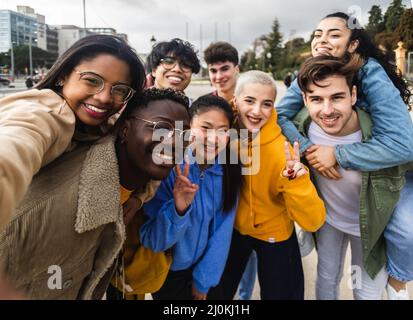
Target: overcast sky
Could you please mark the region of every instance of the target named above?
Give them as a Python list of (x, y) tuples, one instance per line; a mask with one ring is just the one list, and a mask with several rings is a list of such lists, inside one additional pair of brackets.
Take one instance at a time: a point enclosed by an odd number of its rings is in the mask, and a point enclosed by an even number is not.
[[(88, 27), (114, 27), (118, 32), (128, 34), (130, 42), (139, 52), (148, 52), (150, 48), (150, 39), (153, 34), (157, 40), (167, 40), (175, 37), (186, 38), (186, 23), (189, 27), (188, 38), (199, 50), (201, 48), (200, 25), (202, 25), (202, 49), (216, 39), (230, 41), (241, 53), (247, 49), (255, 38), (270, 31), (273, 19), (278, 18), (285, 41), (292, 36), (302, 36), (307, 39), (321, 17), (336, 11), (348, 12), (350, 7), (358, 6), (363, 23), (367, 22), (368, 12), (373, 4), (379, 4), (384, 11), (392, 0), (313, 0), (309, 1), (301, 0), (177, 0), (86, 0), (86, 18)], [(0, 9), (7, 9), (16, 10), (16, 5), (29, 5), (38, 13), (46, 16), (46, 24), (70, 24), (83, 26), (83, 0), (0, 0)], [(412, 7), (413, 0), (403, 0), (407, 7)], [(232, 29), (229, 34), (229, 23)]]

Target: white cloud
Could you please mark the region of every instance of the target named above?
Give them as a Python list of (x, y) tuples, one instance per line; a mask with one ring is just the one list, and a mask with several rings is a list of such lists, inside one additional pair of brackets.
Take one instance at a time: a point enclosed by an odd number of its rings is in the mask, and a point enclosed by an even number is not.
[[(334, 11), (347, 11), (350, 6), (355, 5), (360, 6), (363, 17), (367, 17), (369, 10), (374, 3), (386, 8), (392, 0), (333, 0), (328, 2), (321, 0), (302, 1), (298, 0), (179, 0), (172, 1), (164, 0), (114, 0), (110, 1), (86, 0), (86, 6), (87, 26), (92, 27), (113, 27), (119, 32), (128, 34), (131, 43), (139, 52), (146, 52), (150, 50), (150, 44), (149, 40), (153, 34), (159, 40), (166, 40), (175, 37), (185, 38), (187, 22), (189, 27), (189, 39), (198, 49), (200, 45), (200, 24), (202, 24), (203, 48), (215, 39), (215, 23), (217, 27), (218, 40), (229, 41), (228, 24), (231, 23), (231, 41), (241, 53), (247, 49), (255, 38), (270, 31), (273, 19), (278, 17), (285, 40), (291, 35), (308, 37), (320, 18)], [(16, 10), (16, 5), (27, 5), (33, 7), (37, 12), (46, 16), (46, 22), (50, 24), (71, 24), (83, 26), (83, 0), (60, 1), (54, 0), (0, 0), (0, 8)], [(410, 7), (410, 0), (405, 0), (406, 5)]]

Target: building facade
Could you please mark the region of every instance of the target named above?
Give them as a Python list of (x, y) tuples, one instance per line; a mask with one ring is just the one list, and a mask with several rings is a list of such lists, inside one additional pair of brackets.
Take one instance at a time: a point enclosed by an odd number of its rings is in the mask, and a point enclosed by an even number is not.
[(38, 24), (36, 19), (30, 16), (21, 13), (8, 10), (0, 10), (0, 52), (8, 52), (12, 47), (22, 45), (27, 45), (31, 42), (32, 46), (37, 46), (37, 29)]

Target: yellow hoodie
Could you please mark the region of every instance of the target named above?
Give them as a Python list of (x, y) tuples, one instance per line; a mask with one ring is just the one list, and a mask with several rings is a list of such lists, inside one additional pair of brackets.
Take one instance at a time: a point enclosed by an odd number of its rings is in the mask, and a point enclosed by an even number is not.
[(241, 234), (250, 236), (268, 242), (279, 242), (289, 239), (294, 229), (294, 220), (305, 230), (313, 232), (322, 226), (325, 220), (325, 210), (323, 202), (318, 196), (316, 189), (310, 180), (309, 174), (290, 180), (282, 176), (282, 172), (286, 164), (284, 143), (286, 139), (282, 134), (280, 128), (277, 124), (277, 115), (274, 109), (271, 117), (261, 130), (259, 136), (248, 143), (248, 154), (260, 152), (259, 163), (259, 170), (253, 173), (250, 167), (244, 165), (243, 169), (252, 174), (243, 175), (243, 185), (241, 189), (239, 203), (235, 223), (235, 227)]

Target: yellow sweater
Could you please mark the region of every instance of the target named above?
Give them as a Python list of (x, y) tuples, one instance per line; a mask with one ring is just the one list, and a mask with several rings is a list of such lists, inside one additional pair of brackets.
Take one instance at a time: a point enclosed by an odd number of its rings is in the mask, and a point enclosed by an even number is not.
[(253, 160), (259, 154), (258, 164), (259, 168), (253, 172), (254, 165), (249, 167), (247, 165), (242, 168), (251, 174), (243, 175), (243, 185), (241, 189), (239, 203), (235, 223), (235, 227), (241, 234), (250, 236), (268, 242), (278, 242), (286, 240), (292, 235), (295, 220), (304, 230), (313, 232), (320, 228), (325, 220), (325, 210), (323, 202), (318, 196), (316, 189), (310, 180), (309, 174), (290, 180), (282, 176), (282, 172), (286, 164), (284, 145), (286, 138), (282, 135), (281, 130), (277, 123), (277, 115), (274, 109), (271, 117), (261, 130), (259, 135), (251, 142), (244, 144), (244, 148), (241, 147), (241, 155), (243, 150), (253, 156)]

